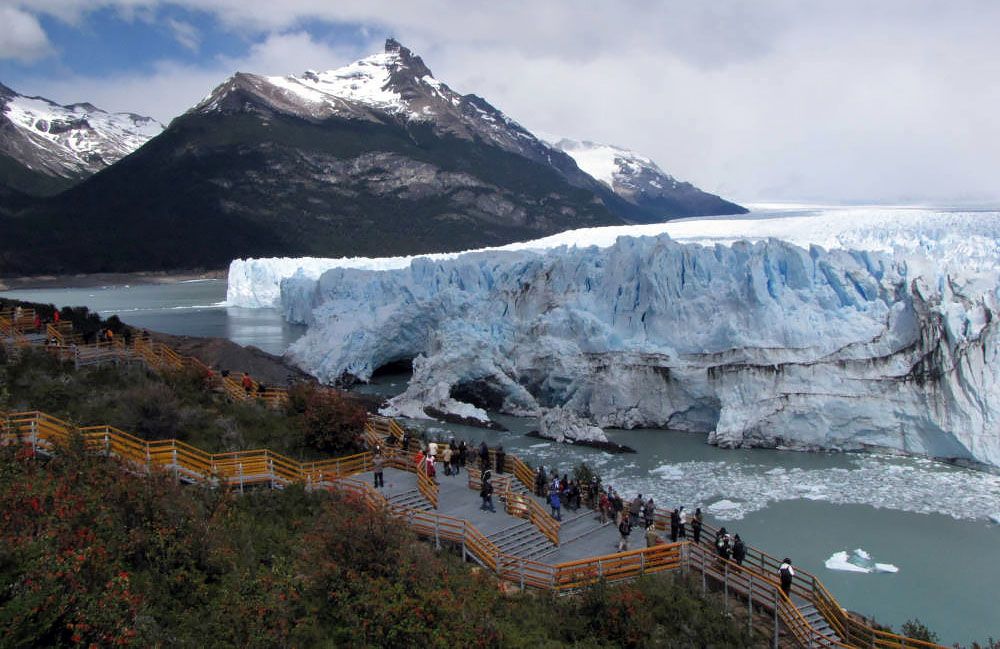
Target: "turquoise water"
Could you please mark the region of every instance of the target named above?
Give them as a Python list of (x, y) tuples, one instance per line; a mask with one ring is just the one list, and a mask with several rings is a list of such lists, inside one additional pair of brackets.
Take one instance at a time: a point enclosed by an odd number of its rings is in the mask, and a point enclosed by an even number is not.
[[(433, 434), (499, 443), (530, 462), (567, 472), (580, 461), (592, 464), (610, 484), (627, 494), (642, 491), (663, 506), (709, 507), (709, 520), (740, 533), (747, 542), (775, 555), (790, 556), (796, 564), (817, 575), (845, 607), (865, 613), (897, 628), (907, 619), (917, 617), (940, 634), (942, 641), (966, 643), (1000, 635), (1000, 608), (996, 596), (1000, 567), (994, 557), (1000, 546), (1000, 527), (986, 522), (984, 512), (1000, 512), (1000, 478), (920, 460), (865, 455), (747, 450), (723, 450), (707, 445), (702, 435), (659, 430), (609, 431), (609, 439), (639, 449), (638, 454), (612, 455), (589, 448), (560, 445), (525, 436), (534, 421), (497, 415), (508, 433), (436, 423), (419, 424)], [(173, 284), (9, 291), (1, 295), (60, 305), (85, 305), (105, 315), (115, 314), (134, 326), (181, 335), (218, 336), (280, 354), (304, 329), (286, 324), (274, 310), (252, 310), (224, 307), (225, 279)], [(896, 564), (900, 572), (893, 574), (856, 574), (825, 569), (824, 562), (836, 551), (867, 550), (876, 561)], [(387, 396), (403, 391), (408, 376), (392, 374), (360, 390)]]

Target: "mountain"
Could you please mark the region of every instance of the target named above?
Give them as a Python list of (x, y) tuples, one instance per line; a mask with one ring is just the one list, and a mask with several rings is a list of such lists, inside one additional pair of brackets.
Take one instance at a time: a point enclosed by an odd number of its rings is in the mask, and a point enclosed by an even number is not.
[(567, 229), (638, 221), (644, 212), (581, 170), (569, 155), (546, 144), (478, 96), (458, 94), (434, 77), (421, 59), (391, 39), (383, 51), (336, 70), (281, 77), (237, 73), (130, 156), (61, 195), (0, 220), (0, 274), (120, 271), (224, 266), (237, 257), (303, 256), (386, 256), (469, 249), (535, 238)]
[(656, 222), (679, 217), (747, 213), (746, 209), (712, 194), (703, 191), (687, 182), (679, 181), (661, 170), (657, 164), (649, 158), (616, 146), (585, 141), (578, 141), (565, 138), (552, 142), (553, 146), (571, 156), (582, 170), (611, 189), (616, 194), (649, 216), (634, 220)]
[(42, 195), (57, 193), (121, 159), (163, 130), (163, 125), (151, 118), (128, 113), (108, 113), (88, 103), (61, 105), (44, 98), (23, 96), (0, 84), (0, 184), (24, 193)]

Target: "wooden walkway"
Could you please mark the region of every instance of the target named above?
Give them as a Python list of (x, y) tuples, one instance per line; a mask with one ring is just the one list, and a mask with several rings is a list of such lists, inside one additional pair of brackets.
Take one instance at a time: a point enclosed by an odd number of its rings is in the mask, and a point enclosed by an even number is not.
[[(375, 489), (371, 452), (314, 462), (301, 462), (266, 449), (212, 454), (177, 440), (146, 441), (107, 425), (77, 427), (41, 412), (0, 413), (0, 443), (29, 446), (35, 453), (52, 454), (77, 435), (89, 451), (119, 458), (138, 471), (164, 471), (183, 481), (242, 491), (251, 488), (280, 488), (297, 483), (309, 489), (338, 490), (352, 495), (371, 509), (384, 510), (436, 545), (452, 545), (466, 558), (494, 572), (499, 579), (521, 588), (540, 588), (568, 594), (601, 580), (612, 582), (660, 572), (682, 570), (700, 577), (703, 587), (724, 592), (726, 605), (743, 605), (758, 613), (747, 621), (760, 624), (762, 611), (770, 616), (774, 647), (941, 647), (875, 629), (845, 611), (815, 576), (797, 569), (790, 595), (782, 592), (776, 579), (779, 560), (750, 546), (743, 566), (717, 558), (711, 546), (716, 530), (706, 523), (700, 545), (690, 540), (647, 547), (640, 529), (632, 533), (632, 551), (615, 553), (618, 535), (613, 525), (600, 526), (595, 512), (581, 508), (578, 512), (566, 511), (563, 522), (554, 521), (540, 500), (530, 493), (535, 479), (530, 467), (514, 455), (506, 455), (504, 477), (494, 477), (494, 485), (504, 485), (495, 496), (496, 513), (480, 509), (478, 470), (468, 466), (457, 476), (438, 475), (435, 483), (412, 454), (397, 449), (403, 430), (394, 420), (372, 416), (364, 428), (368, 444), (386, 449), (385, 487)], [(112, 354), (116, 363), (134, 359), (156, 369), (201, 365), (139, 341), (137, 346), (123, 346)], [(51, 347), (12, 318), (0, 313), (0, 342), (12, 353), (29, 345)], [(655, 522), (661, 531), (668, 525), (669, 513), (658, 509)], [(241, 389), (233, 398), (254, 398)]]

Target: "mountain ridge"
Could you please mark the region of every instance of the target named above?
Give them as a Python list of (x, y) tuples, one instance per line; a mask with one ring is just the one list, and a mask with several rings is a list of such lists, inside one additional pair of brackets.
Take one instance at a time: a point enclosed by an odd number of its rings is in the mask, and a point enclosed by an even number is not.
[(279, 77), (237, 72), (135, 152), (68, 191), (0, 219), (0, 265), (0, 274), (19, 274), (221, 268), (235, 258), (253, 256), (365, 256), (408, 255), (506, 244), (576, 228), (664, 219), (639, 204), (629, 202), (579, 168), (571, 156), (547, 144), (479, 96), (458, 94), (432, 76), (424, 61), (391, 39), (383, 52), (334, 70)]
[(66, 189), (123, 158), (164, 129), (163, 125), (152, 118), (127, 112), (109, 113), (86, 101), (62, 105), (44, 97), (22, 95), (0, 83), (0, 183), (16, 191), (33, 195), (50, 195)]

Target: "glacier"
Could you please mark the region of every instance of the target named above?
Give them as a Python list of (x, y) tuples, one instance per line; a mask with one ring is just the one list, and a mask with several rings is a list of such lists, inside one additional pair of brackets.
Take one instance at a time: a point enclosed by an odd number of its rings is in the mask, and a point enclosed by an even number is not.
[(705, 432), (710, 442), (721, 446), (852, 450), (881, 449), (999, 466), (997, 309), (1000, 214), (858, 209), (769, 218), (713, 219), (567, 233), (539, 242), (445, 257), (357, 263), (324, 259), (307, 272), (293, 260), (283, 271), (267, 260), (239, 260), (247, 268), (273, 268), (263, 282), (289, 319), (310, 324), (308, 332), (288, 352), (292, 360), (324, 381), (369, 378), (375, 369), (394, 360), (413, 359), (414, 374), (406, 391), (388, 403), (387, 413), (420, 417), (426, 408), (485, 419), (487, 409), (532, 417), (559, 406), (601, 428), (661, 427)]

